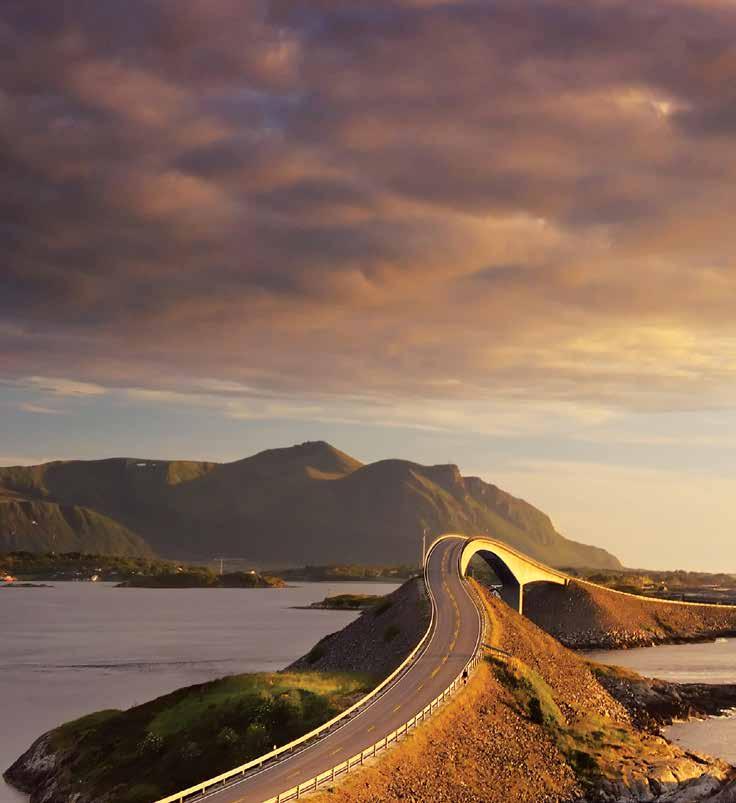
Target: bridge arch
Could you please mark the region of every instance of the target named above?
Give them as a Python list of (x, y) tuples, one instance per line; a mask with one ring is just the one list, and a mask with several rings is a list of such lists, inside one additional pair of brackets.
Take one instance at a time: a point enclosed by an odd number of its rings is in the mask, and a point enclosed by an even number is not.
[(464, 578), (469, 564), (474, 555), (479, 554), (492, 568), (503, 584), (502, 598), (519, 612), (523, 613), (523, 591), (526, 584), (540, 582), (550, 582), (566, 586), (570, 578), (563, 573), (549, 567), (517, 551), (503, 542), (487, 537), (471, 537), (466, 540), (460, 556), (460, 573)]

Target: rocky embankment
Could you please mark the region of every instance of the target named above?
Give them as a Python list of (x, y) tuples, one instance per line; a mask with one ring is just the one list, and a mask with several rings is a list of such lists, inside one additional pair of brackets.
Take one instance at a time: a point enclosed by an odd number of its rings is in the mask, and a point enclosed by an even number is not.
[[(675, 689), (670, 689), (671, 702), (657, 681), (651, 681), (648, 690), (604, 683), (599, 670), (497, 599), (486, 597), (492, 648), (459, 699), (376, 763), (359, 771), (332, 789), (315, 797), (316, 803), (374, 803), (379, 800), (434, 801), (441, 803), (510, 803), (655, 803), (736, 803), (736, 774), (727, 763), (680, 749), (651, 730), (656, 716), (664, 723), (663, 711), (684, 712), (689, 698), (694, 710), (706, 712), (711, 708), (707, 693), (681, 692), (679, 708), (674, 702)], [(337, 649), (345, 631), (332, 637), (333, 656), (347, 658), (350, 648)]]
[(429, 623), (430, 608), (422, 579), (416, 578), (405, 583), (340, 631), (326, 636), (306, 655), (294, 662), (288, 669), (301, 670), (369, 672), (377, 677), (384, 677), (396, 668), (422, 637)]
[(524, 614), (568, 647), (575, 649), (618, 649), (668, 643), (709, 640), (721, 636), (736, 636), (736, 606), (679, 604), (621, 593), (583, 582), (573, 581), (566, 587), (548, 584), (529, 585), (524, 592)]
[[(661, 737), (658, 727), (674, 718), (718, 712), (735, 704), (736, 687), (681, 685), (647, 679), (621, 669), (592, 664), (501, 601), (482, 592), (489, 622), (486, 657), (458, 697), (382, 758), (315, 796), (315, 803), (366, 803), (400, 800), (440, 803), (580, 803), (736, 803), (736, 771), (725, 762), (685, 750)], [(339, 632), (325, 638), (289, 669), (370, 671), (379, 676), (389, 673), (417, 642), (426, 627), (429, 609), (421, 581), (410, 581)], [(25, 790), (35, 790), (38, 803), (61, 803), (61, 799), (42, 797), (38, 792), (63, 771), (44, 736), (13, 767), (6, 778)], [(597, 633), (601, 619), (590, 632)]]
[(37, 800), (41, 803), (55, 803), (53, 795), (38, 795), (39, 790), (45, 790), (56, 785), (56, 780), (61, 763), (62, 757), (58, 749), (54, 746), (52, 734), (49, 732), (44, 734), (34, 742), (24, 754), (9, 768), (3, 774), (3, 778), (19, 790), (31, 795), (31, 800)]
[(645, 677), (624, 668), (590, 663), (600, 684), (627, 709), (633, 723), (641, 729), (659, 734), (661, 726), (690, 719), (721, 715), (736, 709), (736, 684), (706, 684), (678, 683)]

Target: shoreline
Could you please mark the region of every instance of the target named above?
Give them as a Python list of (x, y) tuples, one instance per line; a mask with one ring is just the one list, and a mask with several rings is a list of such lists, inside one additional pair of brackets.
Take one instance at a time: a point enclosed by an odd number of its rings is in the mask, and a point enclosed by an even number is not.
[(736, 683), (681, 683), (648, 677), (624, 668), (590, 661), (590, 666), (599, 682), (628, 710), (634, 724), (639, 727), (661, 736), (662, 727), (699, 720), (704, 720), (716, 717), (731, 718), (736, 715)]
[[(723, 716), (725, 712), (736, 708), (736, 684), (683, 684), (652, 679), (626, 670), (621, 670), (598, 664), (600, 672), (594, 672), (599, 683), (628, 711), (636, 728), (659, 737), (674, 748), (678, 744), (662, 735), (662, 728), (677, 721), (685, 722), (704, 717)], [(319, 668), (320, 664), (335, 661), (341, 665), (351, 658), (358, 644), (382, 641), (383, 624), (378, 628), (376, 622), (372, 639), (366, 639), (363, 633), (359, 639), (348, 638), (345, 629), (320, 641), (305, 658), (312, 668)], [(725, 636), (719, 634), (712, 636), (679, 637), (648, 644), (620, 644), (614, 649), (620, 650), (643, 646), (663, 646), (667, 644), (710, 643)], [(48, 733), (38, 738), (26, 752), (31, 763), (53, 758), (45, 749), (48, 743), (43, 741)], [(351, 628), (355, 630), (373, 623), (373, 617), (358, 624), (363, 617), (359, 617)], [(290, 606), (310, 610), (346, 610), (337, 608), (315, 607), (311, 606)], [(582, 651), (574, 651), (579, 659), (594, 667)], [(527, 633), (526, 623), (532, 623), (523, 619), (519, 626)], [(550, 654), (542, 659), (553, 661), (556, 648)], [(501, 609), (505, 616), (515, 618), (512, 614)], [(694, 756), (694, 752), (685, 750), (685, 756)], [(711, 762), (725, 767), (725, 761)], [(725, 777), (720, 783), (731, 784)], [(616, 800), (627, 800), (630, 798), (612, 798)], [(35, 783), (26, 788), (33, 789)], [(608, 787), (601, 786), (601, 792)]]
[(657, 638), (648, 637), (640, 639), (634, 638), (612, 645), (608, 639), (585, 641), (581, 643), (575, 638), (562, 638), (556, 636), (565, 646), (584, 657), (587, 654), (602, 651), (625, 651), (672, 645), (705, 644), (713, 644), (721, 640), (736, 640), (736, 630), (719, 632), (709, 635), (678, 636)]

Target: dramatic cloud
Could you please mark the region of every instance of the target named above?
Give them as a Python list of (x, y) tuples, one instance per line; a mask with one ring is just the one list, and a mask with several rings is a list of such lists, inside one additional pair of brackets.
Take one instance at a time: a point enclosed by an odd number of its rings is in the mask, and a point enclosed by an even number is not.
[[(0, 368), (6, 381), (32, 381), (45, 396), (92, 395), (115, 389), (215, 406), (232, 416), (297, 415), (319, 418), (326, 394), (332, 411), (345, 408), (348, 420), (377, 404), (399, 421), (418, 416), (429, 426), (438, 425), (455, 400), (526, 399), (599, 411), (731, 404), (735, 399), (736, 361), (734, 188), (736, 184), (736, 7), (721, 0), (595, 0), (573, 3), (556, 0), (379, 0), (370, 4), (314, 0), (133, 0), (125, 4), (104, 0), (6, 0), (0, 11), (0, 235), (4, 252), (0, 292)], [(57, 412), (40, 401), (35, 412)]]

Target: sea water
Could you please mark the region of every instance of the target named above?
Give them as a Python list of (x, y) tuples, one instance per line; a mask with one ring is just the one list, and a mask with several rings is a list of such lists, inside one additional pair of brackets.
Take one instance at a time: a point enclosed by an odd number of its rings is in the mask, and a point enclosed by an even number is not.
[[(653, 647), (611, 651), (596, 651), (586, 656), (598, 662), (626, 667), (640, 674), (665, 680), (686, 683), (725, 683), (736, 684), (736, 639), (719, 639), (714, 642), (677, 645), (665, 645)], [(683, 747), (719, 757), (736, 765), (736, 714), (674, 724), (664, 730), (665, 736)]]
[[(352, 612), (296, 609), (337, 593), (387, 594), (398, 586), (394, 583), (368, 582), (295, 583), (292, 587), (277, 589), (140, 589), (116, 588), (111, 583), (64, 582), (43, 588), (0, 588), (0, 772), (6, 769), (42, 733), (64, 722), (104, 708), (128, 708), (184, 686), (208, 681), (228, 674), (281, 669), (305, 653), (323, 636), (342, 628), (359, 614)], [(16, 803), (28, 798), (0, 781), (0, 803)]]

